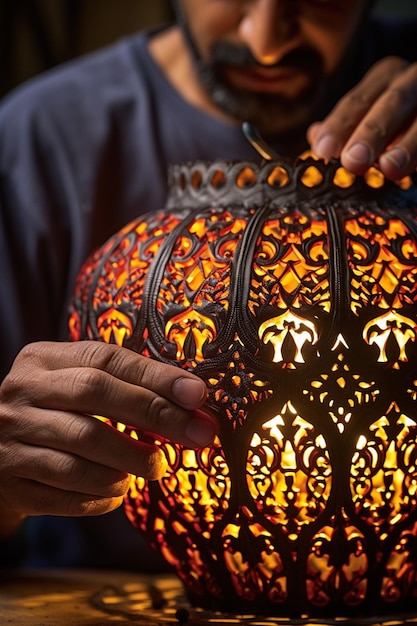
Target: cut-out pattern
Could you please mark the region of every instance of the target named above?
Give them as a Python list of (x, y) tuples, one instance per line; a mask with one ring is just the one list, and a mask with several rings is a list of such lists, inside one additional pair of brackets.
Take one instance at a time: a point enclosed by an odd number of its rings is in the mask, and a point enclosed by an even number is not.
[[(328, 165), (309, 157), (291, 166), (287, 163), (221, 163), (174, 166), (170, 172), (172, 189), (165, 212), (144, 216), (121, 231), (87, 261), (79, 276), (70, 315), (72, 339), (91, 338), (121, 344), (149, 357), (193, 371), (204, 379), (209, 389), (208, 405), (219, 417), (220, 433), (212, 447), (196, 452), (165, 441), (158, 441), (168, 458), (169, 470), (158, 483), (134, 477), (126, 504), (127, 515), (177, 571), (193, 603), (203, 607), (284, 615), (366, 615), (411, 610), (417, 598), (417, 387), (415, 367), (417, 360), (417, 202), (414, 181), (387, 182), (376, 169), (356, 180), (335, 161)], [(114, 425), (132, 436), (152, 440), (151, 435)]]

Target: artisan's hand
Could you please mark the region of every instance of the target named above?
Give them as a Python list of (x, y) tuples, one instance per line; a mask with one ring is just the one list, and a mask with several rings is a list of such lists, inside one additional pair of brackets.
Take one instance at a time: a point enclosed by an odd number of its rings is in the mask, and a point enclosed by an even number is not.
[(9, 510), (12, 518), (30, 514), (89, 515), (105, 513), (120, 505), (128, 486), (129, 474), (136, 474), (152, 480), (161, 477), (166, 469), (165, 457), (158, 447), (139, 442), (91, 416), (101, 415), (194, 448), (211, 444), (217, 429), (216, 421), (200, 409), (206, 398), (206, 387), (200, 379), (180, 369), (162, 364), (113, 345), (87, 341), (76, 343), (37, 343), (26, 346), (19, 355), (0, 389), (0, 512)]
[(323, 122), (313, 124), (308, 131), (308, 139), (313, 151), (319, 156), (325, 158), (340, 157), (343, 166), (356, 175), (361, 175), (376, 162), (386, 177), (395, 180), (413, 172), (417, 166), (417, 63), (411, 64), (397, 57), (390, 57), (382, 60), (372, 67), (360, 83), (345, 96)]

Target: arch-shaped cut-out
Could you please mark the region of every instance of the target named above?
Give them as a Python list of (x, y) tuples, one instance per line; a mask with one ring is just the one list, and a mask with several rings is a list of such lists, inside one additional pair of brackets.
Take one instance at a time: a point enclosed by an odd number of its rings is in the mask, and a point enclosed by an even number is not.
[(378, 189), (383, 187), (385, 183), (385, 178), (381, 171), (375, 167), (371, 167), (364, 175), (364, 179), (367, 184), (374, 189)]
[(223, 187), (226, 183), (226, 177), (224, 172), (220, 169), (216, 169), (213, 174), (211, 178), (210, 183), (213, 187), (218, 189), (219, 188)]
[(246, 188), (255, 185), (257, 178), (255, 171), (249, 167), (243, 167), (238, 173), (236, 177), (236, 185), (241, 188)]
[[(196, 450), (138, 431), (134, 438), (161, 446), (170, 467), (158, 482), (134, 477), (124, 503), (128, 518), (176, 570), (194, 604), (227, 611), (286, 616), (346, 616), (350, 620), (369, 616), (417, 610), (417, 421), (413, 407), (417, 398), (417, 202), (413, 176), (398, 185), (373, 168), (365, 177), (350, 176), (335, 159), (327, 163), (309, 158), (295, 162), (215, 162), (173, 166), (170, 172), (171, 187), (165, 210), (143, 215), (116, 234), (86, 262), (78, 278), (69, 321), (72, 340), (93, 339), (116, 343), (144, 356), (193, 372), (207, 383), (206, 407), (218, 417), (219, 430), (213, 444)], [(133, 438), (132, 427), (116, 422), (111, 425)]]
[(354, 184), (356, 177), (355, 175), (349, 172), (345, 168), (341, 167), (337, 169), (333, 178), (333, 183), (337, 186), (344, 189), (349, 188)]
[(194, 189), (196, 190), (200, 189), (203, 180), (201, 171), (197, 168), (192, 174), (191, 180), (191, 184)]
[(270, 187), (275, 188), (281, 188), (287, 186), (289, 183), (290, 178), (288, 172), (283, 166), (277, 166), (272, 169), (267, 178), (267, 182)]
[(312, 188), (317, 186), (321, 184), (323, 180), (323, 175), (317, 167), (312, 165), (307, 167), (303, 173), (301, 179), (302, 184), (307, 187)]
[(401, 189), (406, 190), (410, 189), (413, 183), (411, 176), (407, 176), (397, 181), (395, 181), (395, 184)]

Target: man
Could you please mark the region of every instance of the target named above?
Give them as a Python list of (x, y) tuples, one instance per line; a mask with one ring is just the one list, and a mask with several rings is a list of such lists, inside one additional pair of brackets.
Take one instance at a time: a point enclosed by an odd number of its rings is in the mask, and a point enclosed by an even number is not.
[(388, 28), (368, 22), (369, 0), (183, 0), (176, 3), (178, 24), (128, 39), (32, 82), (5, 100), (0, 111), (0, 197), (2, 225), (0, 235), (2, 278), (0, 285), (0, 321), (3, 376), (11, 368), (0, 389), (0, 537), (9, 538), (27, 515), (89, 516), (105, 513), (120, 506), (131, 473), (157, 480), (167, 465), (159, 450), (128, 438), (90, 416), (98, 413), (195, 447), (209, 445), (216, 433), (216, 421), (203, 410), (206, 391), (202, 382), (192, 375), (148, 360), (124, 349), (97, 343), (66, 344), (66, 308), (80, 264), (92, 249), (134, 216), (164, 205), (167, 163), (200, 159), (257, 157), (240, 130), (242, 120), (253, 122), (278, 153), (294, 157), (310, 144), (321, 157), (340, 156), (344, 166), (359, 175), (376, 161), (388, 179), (411, 173), (417, 166), (417, 68), (414, 41), (415, 23)]

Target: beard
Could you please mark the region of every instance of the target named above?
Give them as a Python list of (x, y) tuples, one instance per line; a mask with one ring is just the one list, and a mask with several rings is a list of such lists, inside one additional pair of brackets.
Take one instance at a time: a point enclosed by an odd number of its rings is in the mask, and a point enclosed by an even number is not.
[(257, 62), (247, 48), (238, 48), (226, 42), (219, 42), (213, 48), (207, 61), (200, 57), (194, 61), (198, 75), (210, 98), (220, 109), (240, 122), (249, 121), (262, 133), (270, 136), (285, 133), (308, 123), (322, 94), (324, 81), (322, 60), (315, 50), (300, 48), (288, 54), (278, 63), (270, 67), (276, 67), (304, 72), (309, 78), (307, 85), (295, 96), (287, 97), (282, 94), (256, 92), (237, 88), (225, 79), (224, 69), (229, 68), (250, 69), (263, 66)]
[(314, 117), (314, 112), (325, 91), (324, 61), (316, 50), (308, 47), (301, 47), (290, 52), (277, 63), (271, 66), (301, 72), (308, 76), (307, 86), (295, 96), (289, 97), (279, 94), (256, 92), (238, 88), (228, 82), (224, 72), (226, 68), (252, 69), (258, 67), (266, 67), (258, 63), (248, 48), (220, 41), (213, 46), (208, 59), (203, 59), (180, 6), (177, 0), (174, 4), (178, 23), (182, 30), (185, 40), (193, 59), (198, 76), (212, 102), (221, 110), (239, 122), (250, 122), (263, 134), (271, 137), (289, 132), (302, 126), (306, 126)]

